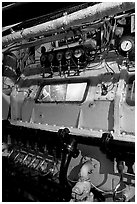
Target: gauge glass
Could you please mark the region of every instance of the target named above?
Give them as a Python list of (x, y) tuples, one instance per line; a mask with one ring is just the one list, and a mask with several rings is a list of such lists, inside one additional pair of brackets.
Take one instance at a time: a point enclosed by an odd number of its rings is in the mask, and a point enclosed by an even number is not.
[(82, 56), (83, 52), (83, 50), (81, 49), (76, 49), (74, 53), (74, 55), (76, 58), (80, 58)]
[(121, 49), (126, 52), (130, 51), (132, 48), (132, 42), (129, 40), (124, 40), (121, 44)]

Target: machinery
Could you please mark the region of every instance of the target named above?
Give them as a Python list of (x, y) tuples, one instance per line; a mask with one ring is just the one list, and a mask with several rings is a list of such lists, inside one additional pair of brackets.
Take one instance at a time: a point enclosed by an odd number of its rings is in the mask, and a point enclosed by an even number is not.
[[(2, 191), (3, 201), (9, 202), (22, 201), (46, 202), (50, 201), (55, 202), (81, 202), (85, 201), (98, 202), (118, 202), (135, 201), (135, 28), (135, 5), (133, 2), (113, 3), (104, 3), (106, 2), (93, 5), (86, 4), (60, 12), (61, 17), (57, 18), (55, 15), (45, 18), (44, 24), (40, 24), (27, 28), (21, 31), (19, 25), (11, 28), (16, 32), (4, 35), (2, 40), (3, 46), (3, 74), (2, 113), (3, 117), (2, 130)], [(44, 66), (42, 65), (39, 51), (42, 46), (45, 46), (46, 50), (44, 57)]]

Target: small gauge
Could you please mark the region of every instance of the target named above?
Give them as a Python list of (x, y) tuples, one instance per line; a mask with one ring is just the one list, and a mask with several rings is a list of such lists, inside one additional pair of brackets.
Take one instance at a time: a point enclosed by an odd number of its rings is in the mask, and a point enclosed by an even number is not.
[(128, 52), (132, 49), (132, 45), (133, 46), (131, 41), (129, 40), (125, 40), (121, 43), (121, 47), (122, 51), (127, 52)]
[(134, 49), (135, 45), (135, 40), (133, 36), (123, 36), (120, 41), (120, 50), (123, 52), (130, 52)]
[(130, 36), (123, 36), (120, 41), (119, 44), (118, 48), (119, 52), (119, 54), (120, 54), (125, 57), (127, 57), (127, 53), (128, 55), (128, 57), (130, 61), (134, 61), (135, 59), (135, 37), (133, 36), (128, 35)]

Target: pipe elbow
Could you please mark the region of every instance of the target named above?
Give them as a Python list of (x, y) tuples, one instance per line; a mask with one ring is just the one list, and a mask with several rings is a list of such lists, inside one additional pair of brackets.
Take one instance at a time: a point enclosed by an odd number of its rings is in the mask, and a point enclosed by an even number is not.
[(89, 174), (91, 174), (93, 170), (93, 165), (91, 161), (88, 161), (84, 164), (83, 165), (80, 170), (80, 178), (84, 179), (85, 180), (89, 179)]

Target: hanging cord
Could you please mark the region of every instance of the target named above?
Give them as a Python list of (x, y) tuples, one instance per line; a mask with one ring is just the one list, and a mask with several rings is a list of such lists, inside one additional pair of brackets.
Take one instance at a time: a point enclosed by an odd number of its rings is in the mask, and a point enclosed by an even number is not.
[[(116, 26), (116, 18), (113, 26), (113, 28), (111, 28), (111, 24), (110, 23), (108, 24), (110, 29), (109, 30), (109, 36), (107, 40), (107, 41), (103, 46), (107, 47), (107, 49), (105, 50), (104, 48), (104, 51), (100, 54), (102, 54), (106, 51), (106, 52), (104, 56), (105, 56), (105, 60), (108, 54), (109, 50), (109, 49), (112, 39), (113, 39)], [(104, 28), (105, 29), (107, 29), (106, 25)], [(106, 24), (105, 22), (104, 25)], [(111, 39), (110, 37), (111, 35)], [(105, 32), (105, 31), (104, 30), (104, 32)], [(107, 34), (108, 34), (108, 33), (107, 32)]]
[[(110, 22), (107, 26), (105, 21), (104, 26), (104, 30), (108, 30), (109, 27), (109, 30), (109, 31), (105, 33), (107, 41), (104, 43), (102, 47), (104, 47), (104, 49), (101, 53), (99, 54), (105, 54), (101, 57), (103, 58), (99, 64), (95, 65), (95, 67), (97, 66), (101, 66), (101, 64), (105, 63), (106, 66), (105, 67), (108, 73), (110, 73), (109, 69), (114, 73), (115, 73), (114, 71), (109, 65), (106, 61), (106, 57), (107, 57), (109, 51), (109, 47), (112, 39), (113, 39), (116, 26), (116, 18), (114, 24), (113, 28), (110, 28), (111, 27)], [(88, 68), (93, 68), (94, 66), (93, 67), (91, 66), (89, 67), (88, 65)], [(120, 67), (118, 65), (118, 67), (120, 71)], [(98, 49), (97, 51), (96, 49), (96, 55), (97, 53)], [(107, 46), (107, 49), (105, 49), (106, 48)], [(111, 39), (110, 37), (111, 35)], [(105, 52), (106, 50), (106, 54)]]
[[(109, 37), (107, 42), (106, 43), (107, 47), (106, 52), (103, 57), (102, 62), (103, 63), (104, 62), (105, 63), (105, 67), (108, 73), (110, 73), (110, 70), (109, 72), (108, 68), (113, 72), (111, 73), (115, 74), (114, 70), (110, 67), (106, 60), (106, 59), (108, 55), (109, 49), (112, 39), (113, 39), (116, 26), (116, 18), (112, 29), (111, 29), (108, 31), (112, 33), (109, 33)], [(111, 79), (113, 80), (114, 76), (114, 74)], [(109, 28), (111, 26), (109, 23)], [(111, 39), (110, 37), (111, 35)]]

